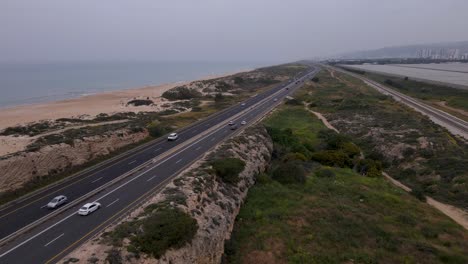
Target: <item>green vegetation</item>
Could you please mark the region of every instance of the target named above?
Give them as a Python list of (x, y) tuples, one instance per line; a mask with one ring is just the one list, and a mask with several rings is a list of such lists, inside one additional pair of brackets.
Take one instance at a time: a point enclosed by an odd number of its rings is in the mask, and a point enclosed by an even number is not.
[(152, 255), (157, 258), (158, 258), (167, 250), (171, 248), (177, 249), (183, 246), (192, 240), (198, 228), (196, 221), (189, 215), (177, 209), (163, 209), (157, 211), (150, 216), (141, 221), (139, 227), (142, 231), (131, 237), (131, 243), (135, 248), (135, 249)]
[(170, 89), (162, 94), (162, 98), (163, 97), (169, 100), (183, 100), (202, 97), (202, 94), (198, 91), (194, 89), (188, 88), (184, 86), (179, 86), (171, 89)]
[(127, 238), (131, 241), (127, 247), (128, 252), (138, 253), (143, 252), (158, 258), (167, 250), (180, 248), (191, 241), (198, 230), (198, 226), (196, 220), (186, 213), (177, 208), (173, 208), (159, 204), (155, 204), (147, 207), (144, 213), (136, 220), (121, 224), (113, 231), (109, 233), (105, 233), (104, 236), (111, 244), (117, 247), (121, 247), (123, 239)]
[(468, 90), (458, 89), (440, 85), (412, 80), (411, 78), (406, 77), (406, 78), (383, 75), (383, 74), (372, 73), (366, 72), (366, 77), (386, 85), (398, 91), (408, 95), (425, 101), (433, 106), (449, 112), (468, 121), (468, 116), (460, 113), (448, 108), (440, 103), (444, 101), (447, 106), (465, 111), (468, 111)]
[(223, 158), (225, 159), (220, 159), (212, 161), (211, 164), (217, 176), (223, 180), (224, 182), (234, 184), (238, 183), (239, 179), (239, 174), (243, 171), (245, 166), (245, 162), (237, 158)]
[[(363, 174), (378, 175), (375, 169), (384, 168), (391, 176), (396, 178), (412, 188), (420, 188), (423, 193), (439, 200), (464, 208), (468, 208), (468, 145), (461, 139), (453, 136), (445, 129), (435, 124), (426, 117), (382, 94), (355, 78), (345, 74), (334, 72), (333, 76), (327, 71), (323, 71), (317, 76), (321, 79), (319, 83), (310, 82), (296, 94), (299, 100), (303, 101), (313, 110), (324, 114), (335, 127), (344, 134), (352, 138), (354, 143), (363, 150), (365, 157), (374, 161), (360, 161), (355, 169)], [(337, 155), (327, 164), (332, 165), (348, 161), (341, 155)], [(370, 169), (366, 168), (372, 164), (376, 168)]]
[[(348, 137), (324, 129), (324, 125), (302, 106), (293, 106), (285, 105), (264, 121), (274, 142), (275, 148), (270, 171), (257, 175), (257, 184), (251, 188), (246, 201), (237, 217), (233, 233), (230, 240), (226, 242), (223, 263), (418, 263), (422, 260), (426, 263), (466, 263), (468, 259), (468, 237), (466, 231), (441, 213), (387, 182), (383, 177), (375, 177), (381, 165), (374, 159), (360, 157), (359, 144), (352, 143)], [(324, 152), (334, 155), (340, 152), (344, 159), (352, 163), (352, 168), (347, 164), (342, 164), (344, 168), (329, 167), (312, 160), (315, 155)], [(305, 177), (298, 180), (290, 180), (303, 173)], [(305, 96), (309, 94), (299, 90), (300, 95)], [(301, 143), (309, 146), (300, 148)], [(290, 162), (295, 162), (294, 169)], [(302, 172), (295, 172), (298, 167)]]
[(325, 177), (311, 174), (304, 185), (283, 185), (274, 181), (257, 185), (250, 189), (248, 197), (238, 216), (231, 240), (226, 243), (225, 256), (225, 263), (250, 263), (254, 261), (262, 263), (418, 263), (422, 260), (426, 263), (466, 263), (468, 259), (468, 242), (466, 231), (445, 216), (388, 183), (382, 178), (363, 177), (348, 169), (328, 168), (329, 176)]
[(276, 112), (264, 122), (271, 137), (274, 143), (273, 161), (272, 168), (272, 177), (276, 180), (283, 183), (301, 183), (305, 182), (305, 173), (314, 161), (322, 164), (328, 166), (355, 168), (360, 174), (375, 177), (381, 174), (382, 168), (380, 161), (374, 160), (371, 158), (364, 159), (360, 158), (361, 149), (353, 143), (349, 137), (337, 133), (324, 127), (313, 114), (306, 110), (303, 105), (299, 106), (295, 105), (285, 105), (281, 111)]

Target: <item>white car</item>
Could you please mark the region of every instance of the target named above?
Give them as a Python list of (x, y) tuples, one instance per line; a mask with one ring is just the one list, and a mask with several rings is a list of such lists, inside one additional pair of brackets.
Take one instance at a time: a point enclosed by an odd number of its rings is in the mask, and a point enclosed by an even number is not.
[(277, 99), (276, 97), (274, 100), (275, 102), (279, 100)]
[(67, 197), (63, 195), (60, 195), (54, 198), (47, 204), (47, 208), (52, 209), (54, 209), (62, 205), (67, 202)]
[(231, 126), (232, 126), (236, 123), (233, 121), (229, 121), (228, 125)]
[(178, 134), (176, 133), (172, 133), (170, 134), (169, 135), (167, 139), (170, 141), (173, 141), (178, 139)]
[(97, 202), (91, 202), (93, 203), (88, 203), (81, 207), (78, 212), (79, 215), (87, 215), (95, 211), (101, 207), (101, 204)]
[(242, 121), (241, 124), (242, 125), (246, 125), (246, 121)]
[(247, 104), (243, 103), (242, 102), (241, 106), (245, 106)]

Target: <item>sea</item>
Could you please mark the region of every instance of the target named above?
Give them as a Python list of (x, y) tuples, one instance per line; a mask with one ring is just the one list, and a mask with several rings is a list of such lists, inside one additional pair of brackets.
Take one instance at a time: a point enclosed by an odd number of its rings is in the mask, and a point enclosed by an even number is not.
[(161, 84), (192, 80), (204, 77), (252, 69), (273, 64), (261, 62), (149, 62), (134, 61), (130, 62), (76, 62), (20, 63), (0, 63), (0, 108), (62, 100), (103, 92)]

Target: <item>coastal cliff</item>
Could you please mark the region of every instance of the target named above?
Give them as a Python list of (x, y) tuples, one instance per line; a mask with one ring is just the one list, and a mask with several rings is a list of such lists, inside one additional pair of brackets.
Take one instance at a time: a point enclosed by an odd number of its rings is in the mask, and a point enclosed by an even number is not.
[(103, 134), (74, 140), (69, 144), (64, 143), (44, 146), (38, 150), (33, 152), (22, 152), (12, 155), (3, 157), (0, 161), (0, 171), (2, 171), (2, 177), (0, 177), (0, 192), (15, 190), (22, 187), (26, 183), (56, 174), (108, 154), (127, 145), (138, 142), (144, 139), (148, 136), (148, 132), (144, 130), (137, 132), (125, 129), (114, 131), (110, 131)]

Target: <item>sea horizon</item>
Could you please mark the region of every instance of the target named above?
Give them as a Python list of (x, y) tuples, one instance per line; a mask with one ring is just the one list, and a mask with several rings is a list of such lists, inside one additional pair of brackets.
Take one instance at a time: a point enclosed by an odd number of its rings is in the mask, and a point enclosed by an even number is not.
[(261, 67), (276, 64), (272, 62), (213, 62), (191, 61), (75, 61), (64, 62), (0, 62), (0, 90), (2, 94), (0, 101), (0, 110), (19, 106), (59, 101), (100, 93), (159, 85), (169, 83), (189, 81), (206, 77)]

